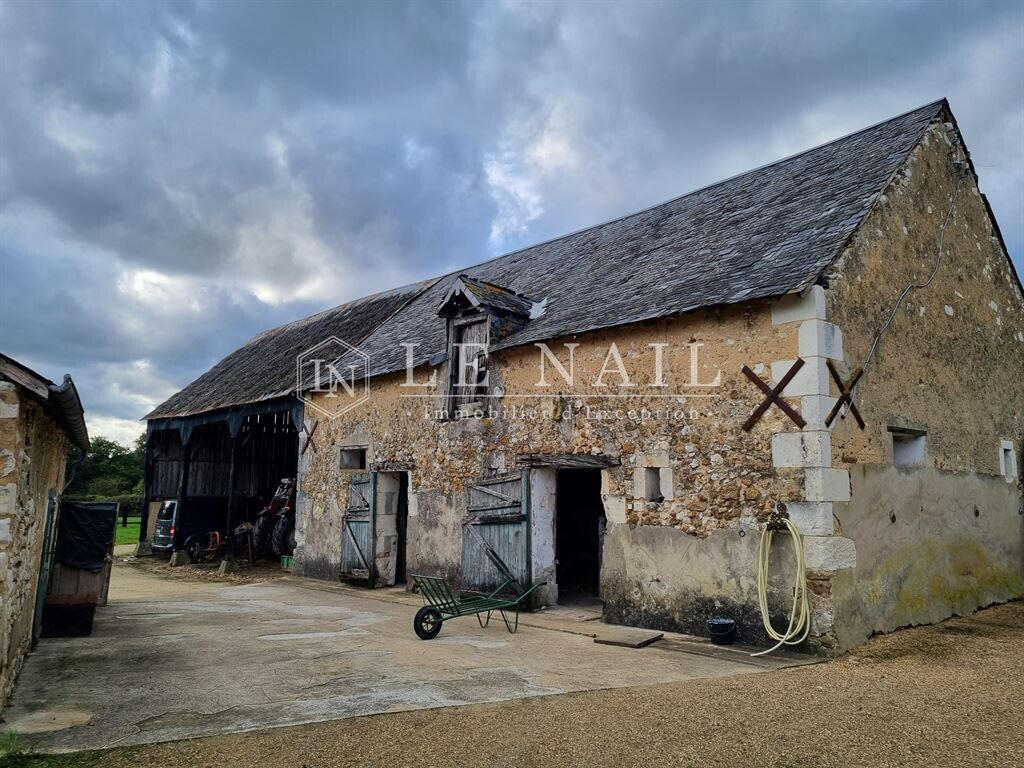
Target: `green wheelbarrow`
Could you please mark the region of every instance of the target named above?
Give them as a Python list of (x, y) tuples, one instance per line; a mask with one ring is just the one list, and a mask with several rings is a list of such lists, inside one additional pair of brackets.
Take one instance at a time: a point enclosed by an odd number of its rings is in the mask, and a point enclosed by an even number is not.
[[(442, 578), (412, 574), (411, 578), (426, 604), (416, 612), (413, 623), (415, 632), (423, 640), (433, 639), (439, 632), (443, 623), (451, 619), (475, 614), (482, 629), (488, 626), (492, 612), (499, 611), (509, 633), (517, 632), (520, 608), (525, 598), (546, 582), (539, 583), (512, 599), (498, 596), (514, 582), (510, 579), (489, 595), (462, 599), (457, 597), (447, 582)], [(510, 622), (509, 614), (515, 616)]]

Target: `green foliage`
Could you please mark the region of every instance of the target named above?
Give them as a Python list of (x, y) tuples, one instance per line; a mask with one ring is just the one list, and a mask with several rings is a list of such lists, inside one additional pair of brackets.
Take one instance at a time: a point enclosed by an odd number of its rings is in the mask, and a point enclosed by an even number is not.
[(6, 731), (0, 735), (0, 756), (17, 756), (25, 754), (24, 748), (18, 735), (13, 731)]
[(94, 752), (86, 753), (58, 754), (39, 754), (28, 751), (16, 733), (8, 731), (0, 736), (0, 768), (91, 768), (98, 765), (99, 753)]
[[(141, 504), (144, 468), (145, 437), (143, 433), (130, 448), (103, 437), (92, 438), (89, 454), (77, 470), (73, 480), (65, 492), (64, 497), (80, 500), (91, 500), (134, 501), (133, 515)], [(82, 453), (76, 447), (69, 458), (69, 465), (79, 459)]]

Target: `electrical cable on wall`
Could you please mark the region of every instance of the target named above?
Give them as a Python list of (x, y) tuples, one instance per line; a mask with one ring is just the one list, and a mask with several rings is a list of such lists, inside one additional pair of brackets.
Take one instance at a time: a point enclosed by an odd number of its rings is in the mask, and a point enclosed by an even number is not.
[[(949, 206), (939, 231), (938, 244), (933, 267), (928, 277), (923, 283), (909, 283), (901, 293), (884, 323), (875, 335), (866, 357), (860, 367), (865, 370), (867, 366), (874, 356), (879, 342), (882, 336), (890, 326), (907, 295), (913, 290), (926, 288), (934, 279), (940, 266), (945, 233), (954, 212), (959, 194), (961, 190), (963, 180), (967, 173), (967, 162), (958, 158), (952, 160), (957, 181)], [(857, 384), (850, 393), (850, 400), (844, 411), (848, 412), (855, 404), (855, 399)], [(960, 147), (960, 141), (954, 137), (954, 144), (950, 154), (952, 158)]]

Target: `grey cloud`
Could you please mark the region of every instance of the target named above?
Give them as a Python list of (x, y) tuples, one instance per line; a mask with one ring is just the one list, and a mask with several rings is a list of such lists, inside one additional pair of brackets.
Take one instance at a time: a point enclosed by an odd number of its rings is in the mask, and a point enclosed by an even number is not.
[(0, 91), (0, 347), (39, 364), (51, 376), (80, 371), (87, 408), (106, 419), (130, 419), (143, 414), (142, 403), (186, 382), (259, 330), (363, 294), (441, 272), (648, 205), (944, 96), (950, 97), (1019, 269), (1024, 251), (1022, 85), (1006, 74), (1024, 69), (1024, 11), (1019, 4), (733, 3), (524, 4), (418, 3), (6, 3), (0, 6)]

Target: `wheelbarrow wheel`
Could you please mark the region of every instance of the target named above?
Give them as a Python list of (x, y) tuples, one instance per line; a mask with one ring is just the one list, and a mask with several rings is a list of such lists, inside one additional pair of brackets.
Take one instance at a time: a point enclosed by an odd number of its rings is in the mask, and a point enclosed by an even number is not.
[(418, 610), (414, 618), (414, 629), (418, 637), (423, 640), (428, 640), (434, 638), (440, 631), (442, 624), (441, 614), (437, 609), (429, 606), (424, 606)]

